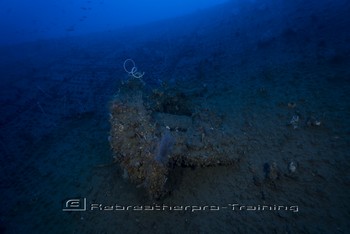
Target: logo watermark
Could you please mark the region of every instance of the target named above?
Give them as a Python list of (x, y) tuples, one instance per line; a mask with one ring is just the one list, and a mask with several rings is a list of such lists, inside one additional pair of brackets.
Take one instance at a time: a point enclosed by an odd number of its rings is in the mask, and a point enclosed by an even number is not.
[(295, 205), (259, 205), (261, 204), (253, 205), (245, 205), (237, 203), (232, 203), (225, 205), (220, 206), (218, 205), (169, 205), (163, 204), (141, 205), (122, 205), (117, 203), (113, 204), (91, 203), (87, 205), (87, 198), (77, 198), (75, 199), (68, 199), (63, 202), (63, 211), (187, 211), (191, 212), (210, 211), (222, 211), (224, 210), (240, 212), (241, 211), (253, 212), (274, 211), (283, 211), (297, 213), (299, 212), (299, 206)]
[(63, 202), (63, 206), (62, 210), (65, 211), (86, 211), (87, 209), (87, 205), (86, 200), (88, 199), (84, 198), (80, 198), (76, 199), (68, 199)]

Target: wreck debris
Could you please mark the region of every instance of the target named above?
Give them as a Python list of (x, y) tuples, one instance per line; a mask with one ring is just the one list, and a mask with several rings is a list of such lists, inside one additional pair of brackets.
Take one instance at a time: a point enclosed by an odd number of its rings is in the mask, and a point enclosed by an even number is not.
[[(110, 109), (111, 113), (110, 118), (111, 127), (110, 136), (110, 144), (115, 154), (115, 158), (122, 168), (127, 178), (133, 183), (145, 188), (151, 199), (159, 199), (171, 191), (168, 178), (171, 171), (176, 165), (181, 167), (229, 165), (239, 162), (239, 157), (234, 146), (233, 138), (229, 137), (220, 129), (222, 124), (222, 117), (205, 108), (198, 108), (189, 115), (190, 106), (185, 103), (174, 103), (178, 100), (188, 102), (189, 98), (174, 98), (181, 95), (165, 91), (162, 96), (146, 95), (142, 89), (135, 89), (129, 86), (124, 86), (118, 96), (111, 102)], [(181, 106), (178, 110), (187, 110), (182, 113), (173, 108), (168, 108), (164, 102), (169, 102), (171, 99), (171, 104)], [(160, 110), (169, 110), (161, 113)]]

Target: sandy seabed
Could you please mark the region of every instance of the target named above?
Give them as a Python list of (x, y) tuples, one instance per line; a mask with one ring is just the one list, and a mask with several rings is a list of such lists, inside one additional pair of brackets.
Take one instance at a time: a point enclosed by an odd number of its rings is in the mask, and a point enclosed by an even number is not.
[[(312, 45), (302, 46), (283, 39), (286, 34), (264, 41), (256, 46), (237, 46), (221, 35), (222, 44), (216, 47), (214, 33), (210, 31), (206, 34), (202, 31), (190, 37), (176, 35), (169, 44), (158, 38), (118, 41), (113, 37), (98, 36), (52, 41), (2, 48), (1, 69), (4, 79), (1, 88), (1, 193), (0, 232), (11, 233), (200, 233), (349, 233), (349, 185), (350, 81), (349, 61), (340, 55), (329, 59), (312, 53)], [(159, 200), (150, 200), (145, 189), (130, 182), (122, 169), (114, 162), (109, 140), (110, 131), (109, 114), (111, 102), (119, 92), (121, 81), (129, 80), (122, 66), (125, 58), (133, 57), (140, 70), (145, 72), (143, 89), (146, 93), (174, 90), (185, 93), (185, 99), (191, 112), (206, 110), (220, 117), (220, 124), (212, 127), (222, 135), (212, 140), (218, 151), (223, 142), (232, 154), (227, 157), (238, 157), (239, 161), (232, 165), (221, 165), (213, 167), (173, 167), (171, 174), (171, 192)], [(86, 198), (86, 212), (62, 212), (66, 199)], [(222, 33), (229, 33), (226, 29), (214, 28)], [(289, 32), (288, 38), (300, 36)], [(287, 50), (281, 48), (288, 43)], [(205, 44), (209, 49), (206, 55)]]

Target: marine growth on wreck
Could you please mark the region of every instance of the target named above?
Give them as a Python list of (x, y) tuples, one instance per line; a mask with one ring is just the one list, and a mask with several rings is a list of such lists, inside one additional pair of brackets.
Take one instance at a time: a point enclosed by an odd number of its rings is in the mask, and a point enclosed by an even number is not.
[(168, 179), (175, 167), (201, 167), (236, 164), (240, 159), (234, 146), (238, 144), (222, 130), (223, 117), (200, 104), (190, 101), (200, 97), (199, 93), (205, 93), (206, 89), (194, 90), (182, 90), (177, 87), (170, 88), (166, 86), (151, 90), (144, 88), (144, 82), (138, 79), (132, 78), (122, 84), (120, 90), (110, 104), (110, 122), (111, 126), (110, 137), (110, 143), (114, 153), (114, 157), (124, 171), (124, 176), (139, 187), (143, 187), (151, 199), (160, 199), (171, 192), (173, 186)]

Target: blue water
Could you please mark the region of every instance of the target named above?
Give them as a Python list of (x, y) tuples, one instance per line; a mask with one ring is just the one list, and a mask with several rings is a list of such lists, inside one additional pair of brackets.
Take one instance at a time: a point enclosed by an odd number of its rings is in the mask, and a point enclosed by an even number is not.
[[(70, 3), (41, 3), (26, 5), (2, 2), (6, 5), (0, 17), (4, 35), (0, 41), (0, 98), (1, 104), (0, 129), (1, 191), (0, 233), (212, 233), (350, 233), (349, 208), (350, 95), (350, 2), (345, 0), (297, 1), (224, 1), (217, 5), (212, 1), (188, 3), (178, 1), (168, 5), (155, 1), (135, 7), (123, 5), (124, 13), (114, 17), (110, 1), (90, 1)], [(141, 87), (145, 100), (153, 100), (151, 95), (175, 91), (184, 94), (176, 104), (171, 103), (162, 111), (180, 116), (188, 116), (203, 111), (212, 117), (213, 129), (204, 129), (209, 137), (212, 130), (222, 131), (222, 136), (214, 140), (217, 147), (230, 147), (232, 154), (240, 158), (238, 165), (198, 168), (177, 167), (173, 169), (176, 181), (171, 181), (171, 193), (158, 201), (151, 201), (143, 188), (129, 182), (123, 170), (113, 162), (113, 154), (109, 142), (111, 101), (117, 97), (124, 85), (132, 79), (123, 68), (124, 60), (132, 58), (139, 72), (145, 72)], [(221, 206), (219, 211), (201, 210), (121, 211), (89, 210), (91, 204), (130, 206), (160, 205), (177, 206)], [(87, 199), (87, 211), (63, 211), (67, 199)], [(279, 205), (299, 209), (276, 210)], [(36, 9), (37, 18), (31, 18), (34, 14), (24, 9)], [(268, 206), (267, 210), (249, 210), (264, 205)], [(237, 204), (234, 210), (229, 204)], [(206, 135), (197, 135), (205, 139)]]

